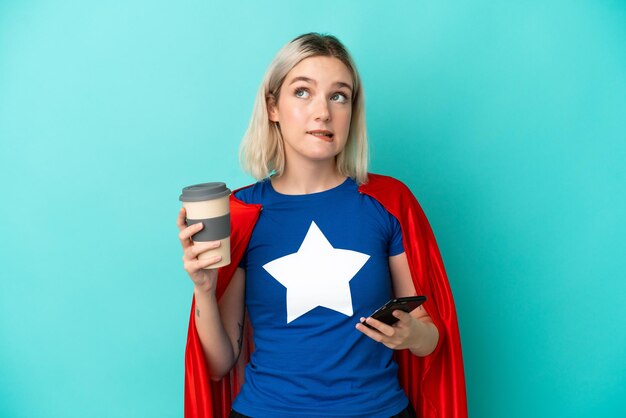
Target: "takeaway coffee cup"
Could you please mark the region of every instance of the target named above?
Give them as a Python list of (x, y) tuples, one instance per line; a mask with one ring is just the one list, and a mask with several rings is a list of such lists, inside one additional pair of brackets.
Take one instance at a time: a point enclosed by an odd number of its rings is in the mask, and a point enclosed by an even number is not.
[(192, 236), (192, 241), (196, 243), (220, 240), (222, 245), (218, 248), (201, 253), (198, 258), (202, 260), (217, 255), (223, 256), (221, 261), (206, 268), (210, 269), (221, 267), (230, 264), (230, 225), (229, 196), (231, 192), (224, 183), (216, 182), (192, 185), (184, 188), (179, 198), (186, 210), (187, 217), (186, 221), (187, 225), (191, 225), (202, 222), (204, 228)]

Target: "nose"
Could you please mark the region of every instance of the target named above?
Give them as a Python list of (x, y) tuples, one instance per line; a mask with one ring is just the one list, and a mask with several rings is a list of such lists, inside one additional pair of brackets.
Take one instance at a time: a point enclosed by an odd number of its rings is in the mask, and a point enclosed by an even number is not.
[(325, 98), (320, 98), (317, 101), (315, 109), (315, 119), (318, 120), (325, 121), (329, 121), (331, 117), (330, 112), (329, 104)]

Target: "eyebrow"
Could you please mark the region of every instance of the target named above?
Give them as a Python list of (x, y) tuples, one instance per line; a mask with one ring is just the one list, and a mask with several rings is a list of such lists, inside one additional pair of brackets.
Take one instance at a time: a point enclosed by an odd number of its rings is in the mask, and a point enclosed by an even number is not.
[[(317, 83), (316, 81), (310, 78), (302, 76), (298, 76), (300, 77), (295, 77), (290, 83), (289, 85), (293, 84), (298, 81), (302, 81), (310, 83), (316, 85)], [(351, 92), (353, 87), (349, 84), (344, 82), (338, 81), (333, 84), (339, 87), (343, 87), (348, 88)]]

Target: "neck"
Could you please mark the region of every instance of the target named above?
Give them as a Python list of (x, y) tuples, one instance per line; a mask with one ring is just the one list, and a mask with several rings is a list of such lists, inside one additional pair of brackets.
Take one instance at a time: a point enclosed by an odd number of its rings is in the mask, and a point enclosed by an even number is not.
[(333, 160), (331, 165), (327, 165), (323, 168), (318, 165), (310, 165), (300, 164), (296, 167), (286, 164), (284, 172), (280, 175), (272, 178), (272, 186), (278, 192), (284, 194), (307, 194), (325, 191), (340, 185), (347, 178), (339, 173)]

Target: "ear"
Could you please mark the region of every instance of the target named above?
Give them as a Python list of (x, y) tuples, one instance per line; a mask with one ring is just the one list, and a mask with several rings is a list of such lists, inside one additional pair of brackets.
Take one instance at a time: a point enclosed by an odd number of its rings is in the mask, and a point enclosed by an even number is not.
[(278, 109), (276, 101), (274, 95), (270, 94), (267, 99), (267, 105), (269, 120), (273, 122), (279, 122), (278, 115)]

